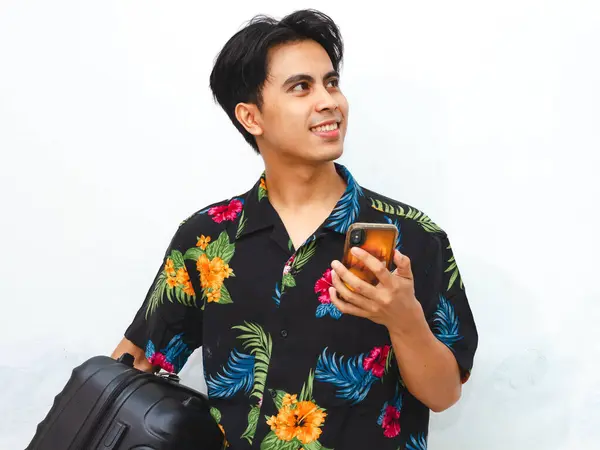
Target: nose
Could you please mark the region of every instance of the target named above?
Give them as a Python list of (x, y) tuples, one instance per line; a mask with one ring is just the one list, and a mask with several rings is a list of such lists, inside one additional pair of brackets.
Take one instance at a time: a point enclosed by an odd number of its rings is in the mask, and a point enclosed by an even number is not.
[(339, 107), (338, 103), (334, 97), (330, 93), (325, 87), (321, 87), (318, 92), (318, 99), (315, 106), (316, 111), (319, 112), (326, 110), (334, 111)]

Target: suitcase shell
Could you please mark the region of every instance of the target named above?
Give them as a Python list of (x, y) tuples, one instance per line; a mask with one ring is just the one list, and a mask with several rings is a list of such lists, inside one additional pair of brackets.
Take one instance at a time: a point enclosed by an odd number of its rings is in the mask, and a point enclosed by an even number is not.
[(133, 368), (133, 357), (127, 354), (118, 361), (106, 356), (93, 357), (74, 369), (70, 378), (62, 391), (55, 398), (53, 406), (37, 428), (36, 433), (26, 450), (193, 450), (219, 450), (223, 448), (224, 439), (221, 431), (211, 415), (207, 396), (182, 385), (173, 379), (146, 372)]

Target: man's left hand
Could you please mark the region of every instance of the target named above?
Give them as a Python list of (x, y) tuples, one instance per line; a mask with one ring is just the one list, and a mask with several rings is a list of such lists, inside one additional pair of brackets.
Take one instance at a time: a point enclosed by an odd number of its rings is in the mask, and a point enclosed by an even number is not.
[[(353, 247), (351, 251), (377, 278), (379, 282), (376, 286), (369, 284), (352, 273), (342, 264), (338, 261), (332, 261), (332, 286), (329, 291), (331, 299), (335, 306), (343, 313), (365, 318), (387, 327), (390, 332), (407, 332), (418, 313), (422, 314), (422, 308), (415, 296), (414, 283), (410, 259), (395, 249), (393, 261), (397, 268), (392, 272), (387, 269), (384, 263), (361, 248)], [(353, 289), (348, 289), (344, 282)]]

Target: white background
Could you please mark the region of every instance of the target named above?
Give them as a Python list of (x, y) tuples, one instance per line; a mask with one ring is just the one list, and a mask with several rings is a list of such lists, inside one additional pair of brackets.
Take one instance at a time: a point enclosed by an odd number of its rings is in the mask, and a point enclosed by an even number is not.
[[(480, 342), (473, 373), (459, 405), (431, 418), (431, 450), (598, 449), (600, 414), (599, 346), (596, 332), (600, 318), (598, 211), (600, 156), (600, 4), (596, 1), (537, 1), (533, 0), (393, 2), (289, 1), (209, 2), (198, 1), (112, 1), (92, 2), (0, 0), (0, 249), (0, 348), (0, 450), (24, 449), (75, 365), (94, 355), (111, 353), (142, 301), (178, 222), (205, 205), (246, 191), (259, 177), (263, 164), (212, 100), (207, 83), (213, 59), (227, 39), (257, 12), (280, 16), (309, 5), (330, 14), (341, 28), (347, 49), (341, 84), (350, 102), (350, 128), (342, 161), (362, 185), (422, 209), (449, 233), (479, 328)], [(202, 388), (198, 351), (183, 372), (185, 383)]]

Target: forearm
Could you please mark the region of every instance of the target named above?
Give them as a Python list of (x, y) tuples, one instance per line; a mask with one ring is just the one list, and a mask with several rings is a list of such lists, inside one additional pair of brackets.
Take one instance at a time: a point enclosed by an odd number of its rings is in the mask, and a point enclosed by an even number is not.
[(117, 359), (125, 353), (131, 354), (134, 358), (134, 367), (140, 370), (148, 372), (155, 372), (157, 369), (150, 364), (145, 355), (144, 350), (138, 347), (126, 338), (123, 338), (119, 343), (111, 355), (112, 359)]
[(411, 314), (412, 318), (410, 327), (402, 329), (390, 329), (390, 335), (394, 352), (404, 384), (413, 395), (432, 410), (436, 412), (441, 412), (456, 403), (460, 399), (462, 385), (460, 381), (460, 374), (456, 360), (450, 349), (434, 336), (427, 323), (420, 305), (417, 301), (415, 307)]

